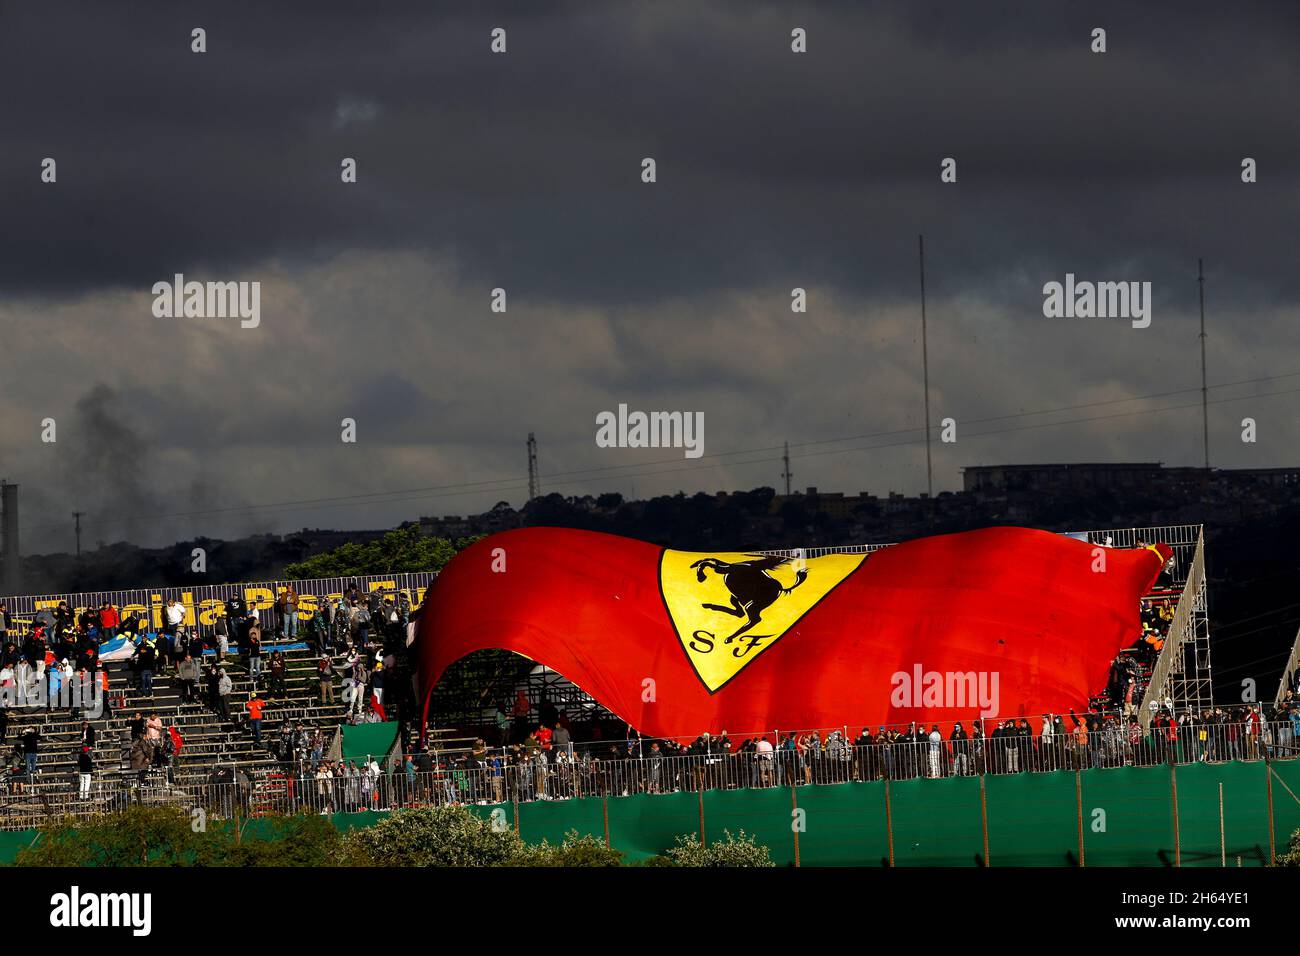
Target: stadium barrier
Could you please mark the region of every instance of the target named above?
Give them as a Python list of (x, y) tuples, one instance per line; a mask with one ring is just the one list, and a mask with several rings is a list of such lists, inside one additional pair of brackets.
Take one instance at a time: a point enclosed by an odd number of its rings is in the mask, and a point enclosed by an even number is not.
[(66, 792), (26, 792), (23, 774), (8, 777), (8, 794), (0, 799), (0, 829), (23, 829), (66, 814), (81, 816), (136, 804), (199, 807), (219, 817), (305, 810), (330, 813), (429, 805), (519, 803), (600, 797), (816, 787), (884, 780), (899, 782), (950, 778), (1013, 777), (1076, 771), (1292, 760), (1300, 756), (1300, 731), (1289, 720), (1261, 724), (1259, 733), (1246, 733), (1245, 725), (1195, 724), (1181, 726), (1173, 740), (1144, 737), (1133, 743), (1112, 733), (1092, 732), (1085, 743), (1076, 735), (997, 741), (971, 739), (953, 746), (951, 741), (836, 747), (815, 756), (782, 749), (769, 754), (738, 752), (602, 759), (576, 750), (551, 752), (504, 766), (441, 766), (434, 771), (408, 773), (394, 762), (386, 773), (322, 777), (304, 760), (285, 765), (254, 781), (172, 785), (157, 770), (146, 774), (93, 774), (88, 798), (79, 796), (77, 775), (70, 774)]
[[(1300, 825), (1300, 759), (1050, 772), (921, 780), (881, 780), (795, 787), (781, 786), (654, 794), (583, 794), (575, 799), (471, 804), (466, 808), (498, 828), (514, 830), (526, 843), (561, 843), (571, 831), (601, 840), (635, 862), (665, 851), (681, 838), (712, 843), (740, 830), (768, 849), (777, 865), (940, 866), (1235, 866), (1267, 864), (1287, 849), (1287, 839)], [(222, 783), (181, 798), (167, 788), (142, 787), (123, 797), (137, 803), (174, 803), (186, 810), (197, 828), (237, 820), (241, 831), (255, 837), (261, 817), (278, 808), (245, 788)], [(412, 786), (396, 783), (362, 810), (346, 787), (305, 787), (279, 806), (319, 812), (341, 830), (372, 825), (388, 815), (384, 808), (425, 805), (418, 781)], [(79, 811), (70, 799), (50, 800), (48, 816), (32, 815), (26, 829), (0, 834), (0, 861), (9, 862), (20, 849), (41, 839), (35, 825), (66, 820), (58, 811)]]

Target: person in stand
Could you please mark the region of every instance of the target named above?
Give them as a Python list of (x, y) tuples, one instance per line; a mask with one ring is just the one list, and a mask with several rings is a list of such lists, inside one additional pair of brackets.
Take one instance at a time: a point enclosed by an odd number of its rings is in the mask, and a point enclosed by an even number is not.
[(323, 705), (327, 701), (333, 704), (334, 696), (333, 681), (335, 670), (332, 658), (326, 654), (322, 654), (317, 665), (320, 694), (320, 701)]
[(264, 705), (255, 688), (245, 705), (248, 713), (249, 723), (256, 744), (261, 745), (261, 729)]
[(282, 607), (284, 636), (290, 640), (296, 640), (298, 633), (298, 616), (299, 596), (291, 584), (286, 589), (282, 596), (283, 600)]
[(180, 686), (182, 704), (195, 702), (197, 695), (197, 687), (200, 676), (199, 662), (187, 652), (178, 667), (178, 678)]
[(35, 726), (30, 726), (19, 736), (25, 761), (26, 773), (28, 782), (34, 782), (38, 763), (38, 755), (41, 736), (40, 731)]
[(92, 750), (90, 746), (83, 746), (78, 756), (78, 777), (79, 785), (78, 794), (80, 799), (89, 799), (91, 793), (94, 768)]
[(229, 697), (234, 685), (224, 667), (218, 667), (219, 673), (217, 684), (217, 711), (226, 723), (233, 723), (229, 706)]
[(246, 642), (249, 665), (249, 674), (255, 687), (260, 683), (262, 668), (262, 630), (259, 624), (255, 621), (249, 629)]
[(287, 695), (285, 680), (287, 664), (282, 652), (277, 650), (272, 653), (269, 661), (270, 689), (269, 695), (273, 700), (282, 698)]
[(135, 656), (137, 664), (141, 696), (153, 696), (152, 682), (157, 659), (157, 655), (154, 642), (146, 637), (137, 649)]
[(101, 643), (113, 640), (117, 635), (118, 628), (121, 622), (117, 609), (111, 604), (106, 601), (101, 604), (98, 614), (101, 636)]
[(176, 660), (174, 653), (180, 642), (180, 633), (186, 618), (186, 609), (179, 599), (175, 598), (167, 605), (165, 613), (164, 639), (161, 643), (162, 665), (165, 669), (168, 662)]
[(224, 615), (217, 617), (213, 625), (213, 635), (215, 642), (216, 661), (221, 662), (229, 650), (230, 632), (230, 618)]
[(950, 735), (950, 739), (952, 751), (952, 772), (954, 776), (966, 776), (969, 772), (969, 738), (962, 724), (958, 721)]

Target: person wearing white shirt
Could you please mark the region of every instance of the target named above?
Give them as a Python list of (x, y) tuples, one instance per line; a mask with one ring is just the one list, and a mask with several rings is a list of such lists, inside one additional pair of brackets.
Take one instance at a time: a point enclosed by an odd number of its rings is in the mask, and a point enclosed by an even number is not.
[(772, 782), (772, 765), (774, 757), (774, 748), (771, 742), (765, 737), (760, 737), (755, 745), (756, 763), (756, 786), (770, 786)]
[(942, 737), (936, 724), (928, 735), (929, 745), (928, 761), (929, 767), (929, 777), (934, 778), (941, 776), (941, 750), (943, 746)]

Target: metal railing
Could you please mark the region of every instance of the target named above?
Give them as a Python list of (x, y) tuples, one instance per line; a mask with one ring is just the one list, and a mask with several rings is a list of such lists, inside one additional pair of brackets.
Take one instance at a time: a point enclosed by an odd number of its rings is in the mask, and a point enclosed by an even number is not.
[(1287, 661), (1280, 678), (1274, 701), (1275, 708), (1281, 706), (1291, 685), (1293, 676), (1300, 665), (1300, 630), (1298, 630)]
[(0, 829), (26, 829), (69, 815), (81, 816), (139, 805), (171, 805), (219, 819), (303, 811), (323, 813), (374, 811), (453, 804), (488, 804), (668, 793), (829, 785), (849, 782), (1048, 772), (1206, 762), (1294, 759), (1300, 757), (1300, 722), (1188, 721), (1147, 734), (1117, 723), (1100, 730), (994, 738), (895, 740), (853, 746), (836, 739), (819, 751), (780, 748), (770, 752), (653, 753), (640, 758), (606, 759), (565, 751), (542, 751), (506, 762), (497, 757), (463, 760), (435, 759), (435, 770), (409, 772), (400, 766), (387, 772), (321, 760), (313, 769), (308, 761), (239, 782), (173, 784), (160, 774), (93, 777), (84, 792), (76, 774), (64, 790), (32, 789), (11, 779), (8, 794), (0, 798)]
[(1139, 718), (1144, 727), (1148, 725), (1157, 707), (1169, 695), (1171, 674), (1181, 673), (1186, 664), (1185, 658), (1189, 644), (1195, 650), (1197, 631), (1196, 610), (1203, 610), (1204, 562), (1204, 540), (1202, 535), (1198, 535), (1193, 556), (1187, 571), (1186, 580), (1176, 606), (1174, 616), (1166, 633), (1164, 645), (1158, 657), (1143, 695)]

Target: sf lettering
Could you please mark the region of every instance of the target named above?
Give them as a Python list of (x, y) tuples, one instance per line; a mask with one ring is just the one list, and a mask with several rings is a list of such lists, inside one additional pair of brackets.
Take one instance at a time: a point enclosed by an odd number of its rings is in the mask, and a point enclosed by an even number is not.
[[(762, 642), (772, 637), (772, 635), (745, 634), (729, 636), (722, 641), (723, 645), (732, 645), (731, 652), (735, 658), (742, 659), (761, 646)], [(717, 646), (717, 637), (714, 633), (701, 629), (693, 632), (689, 645), (692, 650), (701, 655), (712, 653)]]

